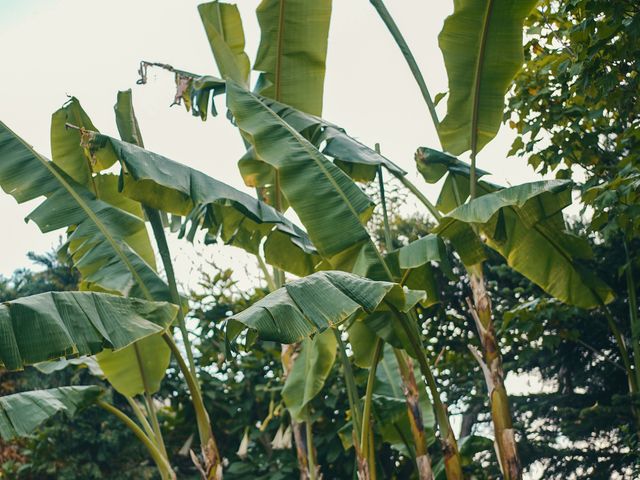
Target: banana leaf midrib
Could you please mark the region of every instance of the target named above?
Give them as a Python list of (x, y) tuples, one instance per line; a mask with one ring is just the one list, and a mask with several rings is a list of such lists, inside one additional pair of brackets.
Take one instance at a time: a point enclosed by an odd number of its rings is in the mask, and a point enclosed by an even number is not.
[[(484, 56), (486, 48), (486, 43), (493, 5), (493, 0), (488, 0), (487, 6), (483, 21), (483, 27), (481, 33), (480, 43), (474, 77), (472, 97), (471, 139), (471, 154), (474, 159), (477, 152), (478, 118), (478, 115), (482, 74), (484, 67)], [(475, 161), (472, 167), (475, 170)]]

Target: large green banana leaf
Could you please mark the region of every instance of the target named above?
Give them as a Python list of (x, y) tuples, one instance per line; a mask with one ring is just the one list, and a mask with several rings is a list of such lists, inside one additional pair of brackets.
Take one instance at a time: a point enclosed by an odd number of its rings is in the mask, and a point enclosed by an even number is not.
[[(111, 166), (117, 159), (112, 155), (99, 154), (90, 159), (83, 144), (83, 140), (80, 131), (65, 126), (68, 124), (91, 131), (96, 130), (77, 98), (72, 97), (66, 104), (52, 115), (51, 136), (52, 161), (77, 182), (92, 192), (97, 197), (113, 206), (142, 218), (143, 214), (141, 206), (118, 192), (117, 177), (111, 174), (93, 173), (99, 172)], [(125, 243), (139, 255), (155, 270), (155, 256), (146, 229), (139, 229), (124, 239)]]
[(250, 67), (249, 59), (244, 51), (245, 41), (241, 18), (236, 5), (214, 1), (198, 5), (198, 10), (208, 38), (209, 43), (221, 75), (226, 78), (230, 78), (237, 82), (248, 86)]
[(322, 389), (335, 361), (337, 350), (337, 342), (334, 332), (330, 330), (326, 330), (314, 337), (303, 340), (301, 349), (286, 380), (282, 393), (282, 397), (292, 417), (300, 422), (304, 420), (306, 406)]
[[(141, 205), (118, 192), (118, 179), (115, 175), (93, 174), (101, 160), (105, 166), (113, 164), (117, 158), (109, 152), (97, 152), (92, 158), (87, 154), (85, 142), (77, 130), (66, 128), (65, 122), (86, 129), (95, 128), (77, 99), (73, 98), (53, 115), (51, 134), (53, 161), (69, 174), (76, 172), (77, 180), (82, 180), (84, 186), (95, 194), (101, 200), (113, 206), (142, 218), (143, 214)], [(162, 379), (170, 361), (170, 350), (159, 333), (145, 338), (115, 353), (107, 350), (98, 354), (97, 359), (108, 380), (115, 389), (124, 395), (133, 396), (144, 392), (153, 393), (158, 390)], [(146, 228), (141, 228), (123, 239), (124, 243), (143, 259), (155, 270), (155, 255)], [(142, 140), (136, 123), (127, 133), (133, 139)], [(131, 121), (132, 111), (126, 116), (127, 112), (124, 106), (116, 109), (119, 118), (124, 116)], [(96, 285), (82, 285), (90, 289), (95, 289)], [(119, 290), (123, 294), (132, 294), (130, 292)]]
[(503, 119), (504, 97), (514, 76), (524, 63), (523, 44), (523, 22), (538, 0), (454, 0), (454, 13), (446, 19), (439, 37), (439, 44), (443, 55), (449, 83), (447, 114), (439, 126), (439, 135), (444, 149), (456, 156), (470, 149), (478, 153), (496, 134)]
[(396, 283), (375, 281), (348, 273), (336, 271), (322, 271), (291, 282), (271, 293), (242, 312), (229, 317), (227, 328), (227, 335), (230, 340), (235, 339), (244, 329), (249, 329), (248, 346), (258, 337), (263, 340), (270, 340), (287, 344), (296, 343), (336, 326), (355, 313), (364, 312), (370, 313), (376, 310), (385, 310), (387, 302), (404, 313), (424, 297), (424, 292), (404, 289)]
[(75, 416), (76, 412), (94, 403), (103, 392), (99, 386), (67, 386), (64, 387), (18, 393), (0, 397), (0, 436), (5, 440), (10, 440), (16, 437), (27, 436), (34, 432), (38, 426), (58, 413), (63, 412), (69, 417)]
[[(383, 166), (393, 174), (397, 176), (404, 176), (406, 172), (387, 158), (348, 135), (344, 129), (321, 118), (268, 98), (260, 98), (263, 103), (317, 148), (322, 148), (322, 153), (332, 158), (335, 164), (356, 181), (368, 182), (374, 179), (379, 165)], [(269, 171), (264, 171), (264, 167), (260, 168), (260, 164), (264, 165), (256, 155), (255, 151), (250, 149), (247, 153), (239, 162), (240, 170), (246, 183), (251, 186), (262, 186), (273, 181), (272, 177), (268, 175)]]
[(262, 0), (257, 9), (257, 15), (261, 30), (261, 38), (254, 69), (262, 72), (257, 87), (257, 93), (291, 105), (305, 112), (320, 115), (322, 111), (323, 94), (328, 37), (332, 5), (332, 0)]
[(112, 150), (123, 166), (121, 177), (125, 194), (135, 200), (156, 209), (186, 217), (192, 228), (187, 232), (187, 222), (183, 227), (182, 234), (191, 240), (197, 229), (204, 228), (208, 230), (210, 239), (221, 237), (226, 243), (240, 247), (252, 253), (257, 253), (262, 240), (266, 238), (269, 242), (265, 247), (266, 258), (276, 266), (297, 275), (302, 275), (312, 272), (321, 261), (312, 243), (304, 232), (276, 210), (244, 193), (237, 190), (198, 171), (136, 146), (107, 136), (95, 134), (91, 142), (92, 151)]
[(278, 170), (281, 191), (306, 228), (313, 243), (322, 257), (335, 269), (350, 271), (357, 267), (358, 273), (366, 273), (371, 266), (382, 261), (363, 224), (370, 217), (373, 205), (371, 201), (353, 181), (323, 155), (307, 140), (263, 103), (260, 97), (229, 81), (227, 87), (227, 103), (239, 127), (253, 146), (259, 159)]
[(460, 243), (456, 236), (460, 234), (460, 225), (473, 226), (486, 238), (486, 244), (500, 253), (511, 267), (538, 285), (551, 295), (566, 303), (589, 309), (612, 300), (614, 294), (609, 287), (587, 270), (584, 261), (591, 258), (592, 252), (586, 240), (566, 232), (561, 210), (571, 203), (571, 182), (563, 180), (534, 182), (503, 189), (477, 198), (455, 209), (442, 219), (435, 232), (444, 237)]
[(94, 193), (76, 182), (57, 166), (36, 152), (4, 124), (0, 121), (0, 187), (21, 203), (43, 196), (45, 200), (26, 218), (34, 221), (44, 233), (62, 228), (69, 228), (68, 249), (76, 266), (81, 273), (85, 288), (93, 286), (105, 291), (118, 292), (149, 299), (170, 300), (168, 287), (148, 263), (127, 244), (126, 240), (146, 229), (144, 223), (140, 218), (97, 198)]
[(26, 365), (69, 356), (93, 355), (107, 348), (116, 350), (124, 348), (136, 341), (156, 333), (165, 331), (177, 315), (177, 306), (164, 302), (154, 302), (94, 292), (48, 292), (14, 300), (0, 305), (0, 363), (10, 370), (22, 369)]

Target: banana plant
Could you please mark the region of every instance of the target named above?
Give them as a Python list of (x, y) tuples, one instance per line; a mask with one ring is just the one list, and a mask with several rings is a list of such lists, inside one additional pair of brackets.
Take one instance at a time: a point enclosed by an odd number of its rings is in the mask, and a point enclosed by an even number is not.
[[(167, 332), (177, 313), (177, 306), (164, 302), (153, 302), (103, 293), (85, 292), (49, 292), (4, 303), (0, 307), (0, 328), (2, 335), (0, 346), (0, 363), (9, 370), (21, 370), (27, 365), (34, 365), (63, 357), (74, 357), (112, 352), (117, 353), (127, 349), (134, 344)], [(0, 433), (5, 439), (30, 434), (40, 424), (59, 411), (64, 411), (72, 415), (80, 408), (90, 403), (98, 405), (119, 417), (145, 445), (156, 463), (163, 478), (174, 478), (166, 457), (160, 449), (154, 438), (143, 432), (129, 417), (112, 405), (100, 398), (102, 393), (98, 387), (64, 387), (47, 392), (25, 392), (0, 399), (3, 410), (0, 416)], [(29, 408), (16, 409), (20, 406)]]
[[(404, 172), (383, 156), (351, 138), (340, 128), (288, 106), (246, 91), (241, 85), (228, 80), (226, 84), (227, 103), (251, 148), (249, 152), (254, 162), (266, 166), (272, 180), (274, 170), (280, 179), (279, 190), (287, 204), (292, 206), (307, 229), (324, 265), (318, 264), (316, 268), (326, 265), (348, 271), (364, 274), (370, 277), (390, 280), (394, 277), (387, 263), (397, 263), (397, 259), (386, 260), (380, 255), (363, 226), (370, 215), (373, 206), (371, 202), (344, 172), (369, 178), (382, 165), (398, 177), (403, 178)], [(300, 171), (300, 166), (305, 166), (318, 179), (323, 179), (319, 191), (327, 199), (313, 204), (308, 202), (306, 192), (300, 189), (308, 175)], [(312, 131), (304, 126), (314, 125), (321, 134), (313, 136), (314, 143), (327, 142), (325, 152), (332, 156), (334, 163), (330, 162), (302, 134)], [(338, 238), (330, 233), (329, 224), (335, 224), (335, 218), (339, 218), (349, 234)], [(450, 430), (444, 409), (440, 408), (440, 420), (446, 441), (455, 442)], [(267, 132), (279, 129), (287, 136), (276, 149)], [(251, 122), (263, 131), (257, 135), (246, 131), (245, 122)], [(299, 150), (291, 159), (282, 158), (282, 153), (291, 149)], [(246, 106), (246, 111), (234, 100), (236, 96), (242, 98)], [(450, 468), (459, 470), (459, 462), (449, 462)], [(450, 448), (446, 450), (455, 458), (456, 448)], [(322, 215), (318, 215), (318, 207), (322, 205)], [(314, 162), (307, 162), (308, 155)], [(286, 120), (292, 120), (292, 126)]]
[[(570, 185), (550, 182), (524, 185), (505, 190), (477, 179), (486, 173), (476, 167), (477, 153), (497, 134), (503, 115), (504, 97), (513, 77), (523, 63), (522, 32), (524, 19), (535, 5), (536, 1), (512, 2), (491, 0), (454, 2), (454, 13), (446, 20), (439, 37), (449, 80), (447, 115), (440, 122), (421, 74), (409, 49), (381, 0), (371, 0), (399, 45), (423, 93), (443, 148), (454, 156), (470, 150), (471, 166), (445, 154), (421, 148), (416, 156), (419, 169), (427, 181), (432, 182), (448, 174), (437, 203), (438, 209), (449, 213), (443, 218), (437, 210), (434, 215), (440, 224), (435, 231), (452, 241), (467, 268), (473, 295), (469, 308), (477, 327), (484, 353), (484, 361), (475, 353), (485, 374), (490, 397), (499, 463), (505, 479), (516, 479), (522, 476), (504, 381), (500, 350), (492, 322), (491, 304), (483, 276), (484, 253), (479, 234), (487, 239), (487, 244), (503, 255), (511, 266), (563, 301), (589, 307), (610, 301), (611, 289), (579, 267), (580, 260), (590, 255), (586, 243), (565, 233), (561, 211), (570, 201)], [(544, 256), (544, 262), (534, 262), (527, 252), (535, 251)], [(421, 162), (429, 156), (432, 161), (426, 169), (421, 169)], [(434, 213), (434, 206), (421, 198), (429, 210)]]

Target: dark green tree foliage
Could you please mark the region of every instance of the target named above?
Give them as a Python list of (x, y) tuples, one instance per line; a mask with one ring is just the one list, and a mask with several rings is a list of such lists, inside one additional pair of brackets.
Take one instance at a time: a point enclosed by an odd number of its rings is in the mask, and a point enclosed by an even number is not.
[(635, 0), (544, 0), (528, 20), (525, 67), (516, 78), (506, 118), (518, 134), (510, 153), (528, 157), (528, 163), (541, 173), (554, 172), (560, 178), (572, 178), (581, 183), (584, 202), (595, 209), (593, 228), (607, 233), (621, 229), (629, 235), (638, 236), (640, 223), (639, 186), (640, 126), (640, 10)]
[[(627, 344), (634, 374), (640, 364), (637, 299), (637, 279), (640, 272), (638, 239), (640, 231), (640, 78), (640, 9), (636, 1), (563, 0), (542, 2), (527, 22), (526, 64), (516, 79), (505, 118), (518, 133), (510, 154), (527, 157), (530, 164), (541, 173), (555, 172), (558, 178), (571, 178), (577, 183), (583, 204), (593, 209), (584, 218), (586, 232), (594, 239), (597, 274), (614, 288), (617, 298), (609, 309)], [(630, 415), (631, 407), (639, 401), (631, 395), (621, 368), (623, 363), (601, 311), (584, 312), (542, 299), (514, 318), (537, 320), (543, 317), (554, 319), (539, 324), (556, 332), (541, 345), (563, 360), (553, 370), (541, 364), (558, 383), (557, 403), (549, 396), (548, 410), (551, 428), (538, 437), (529, 436), (527, 446), (550, 458), (549, 471), (561, 476), (569, 472), (582, 472), (583, 478), (609, 478), (609, 469), (630, 474), (633, 462), (638, 476), (637, 440), (638, 418)], [(555, 449), (559, 439), (581, 442), (566, 444), (566, 449)], [(547, 358), (530, 352), (531, 363)]]

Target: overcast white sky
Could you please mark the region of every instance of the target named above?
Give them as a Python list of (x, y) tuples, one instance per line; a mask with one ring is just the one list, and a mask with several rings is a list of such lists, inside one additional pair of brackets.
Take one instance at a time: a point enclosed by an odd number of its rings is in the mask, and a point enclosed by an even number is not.
[[(172, 76), (165, 71), (151, 72), (147, 86), (136, 86), (138, 62), (142, 59), (165, 62), (191, 72), (216, 74), (217, 70), (196, 10), (197, 0), (114, 0), (107, 2), (71, 0), (0, 0), (0, 50), (2, 57), (0, 84), (0, 118), (41, 152), (49, 156), (49, 117), (71, 95), (78, 97), (96, 126), (105, 133), (116, 135), (112, 109), (118, 89), (133, 88), (135, 106), (147, 148), (198, 169), (241, 189), (243, 185), (235, 163), (244, 150), (240, 139), (223, 114), (204, 123), (177, 107), (169, 109), (174, 89)], [(334, 0), (327, 66), (324, 116), (367, 144), (380, 143), (384, 154), (410, 172), (412, 181), (424, 185), (414, 172), (413, 154), (417, 146), (438, 146), (435, 132), (415, 82), (393, 40), (367, 0)], [(452, 9), (452, 1), (427, 2), (388, 0), (387, 4), (413, 50), (433, 95), (446, 89), (446, 74), (436, 40), (444, 19)], [(18, 206), (12, 198), (0, 191), (3, 230), (0, 240), (0, 274), (8, 275), (16, 268), (28, 265), (27, 251), (43, 252), (54, 244), (59, 234), (42, 235), (35, 225), (22, 220), (35, 204)], [(494, 181), (514, 184), (536, 178), (523, 159), (505, 158), (511, 142), (511, 133), (504, 127), (498, 137), (479, 155), (479, 166), (495, 173)], [(254, 59), (259, 37), (255, 11), (258, 0), (238, 0), (247, 39), (247, 54)], [(192, 251), (186, 252), (178, 270), (184, 283), (192, 284)], [(237, 264), (238, 250), (221, 249), (229, 264)], [(424, 186), (427, 195), (435, 200), (438, 191)], [(218, 99), (218, 108), (224, 112), (224, 99)]]

